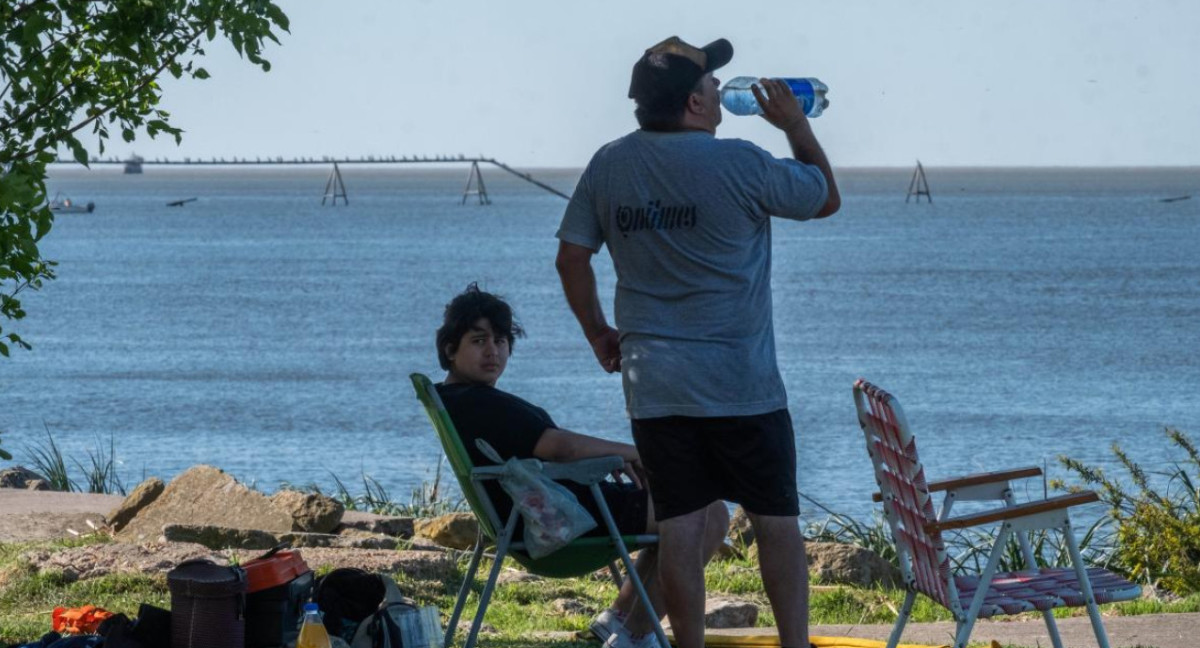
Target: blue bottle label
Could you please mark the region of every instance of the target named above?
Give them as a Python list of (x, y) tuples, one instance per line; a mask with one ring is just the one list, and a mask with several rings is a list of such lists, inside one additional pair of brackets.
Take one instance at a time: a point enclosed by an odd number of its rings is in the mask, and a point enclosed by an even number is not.
[(809, 114), (813, 108), (815, 91), (811, 83), (805, 79), (801, 78), (784, 79), (793, 93), (802, 102), (802, 108), (805, 114)]

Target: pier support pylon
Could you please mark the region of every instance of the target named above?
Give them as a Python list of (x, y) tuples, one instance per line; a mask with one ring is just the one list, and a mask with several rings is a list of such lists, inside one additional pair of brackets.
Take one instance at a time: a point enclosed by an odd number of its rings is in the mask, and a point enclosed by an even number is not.
[(925, 196), (929, 203), (932, 204), (932, 199), (923, 167), (918, 159), (906, 196), (906, 204), (915, 195), (918, 204), (922, 195)]
[(327, 183), (321, 205), (326, 205), (326, 200), (332, 198), (332, 205), (336, 206), (339, 196), (348, 207), (348, 198), (345, 186), (337, 162), (335, 162)]
[[(479, 200), (480, 205), (492, 204), (487, 194), (478, 161), (472, 161), (471, 167), (465, 188), (463, 194), (461, 204), (465, 204), (469, 195), (477, 195)], [(473, 183), (477, 188), (472, 189)]]

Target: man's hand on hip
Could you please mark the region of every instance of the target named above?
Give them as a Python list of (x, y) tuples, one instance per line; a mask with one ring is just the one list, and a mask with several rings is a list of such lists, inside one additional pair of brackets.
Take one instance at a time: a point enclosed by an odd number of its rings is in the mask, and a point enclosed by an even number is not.
[(618, 331), (612, 327), (606, 326), (600, 333), (589, 339), (594, 353), (602, 368), (609, 373), (620, 371), (621, 367), (621, 356)]

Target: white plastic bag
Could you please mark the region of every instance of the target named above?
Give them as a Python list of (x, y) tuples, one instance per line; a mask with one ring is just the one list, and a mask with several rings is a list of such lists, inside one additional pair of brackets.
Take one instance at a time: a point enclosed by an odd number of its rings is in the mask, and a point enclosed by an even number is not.
[(533, 558), (541, 558), (552, 553), (598, 525), (596, 521), (580, 504), (574, 494), (562, 485), (555, 482), (544, 475), (541, 470), (542, 462), (536, 459), (521, 459), (511, 458), (506, 461), (502, 460), (494, 449), (482, 439), (476, 439), (477, 446), (485, 455), (503, 466), (503, 473), (499, 478), (500, 485), (509, 495), (524, 521), (525, 528), (524, 539), (527, 553)]

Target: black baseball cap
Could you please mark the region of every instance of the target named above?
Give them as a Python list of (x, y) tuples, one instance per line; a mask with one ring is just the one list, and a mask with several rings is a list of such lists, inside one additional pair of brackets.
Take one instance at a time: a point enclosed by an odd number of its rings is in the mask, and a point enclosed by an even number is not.
[(673, 36), (647, 49), (633, 68), (629, 97), (641, 104), (653, 104), (669, 98), (685, 96), (692, 91), (702, 76), (727, 64), (732, 59), (733, 47), (727, 39), (719, 39), (703, 47), (698, 48), (683, 41), (677, 36)]

